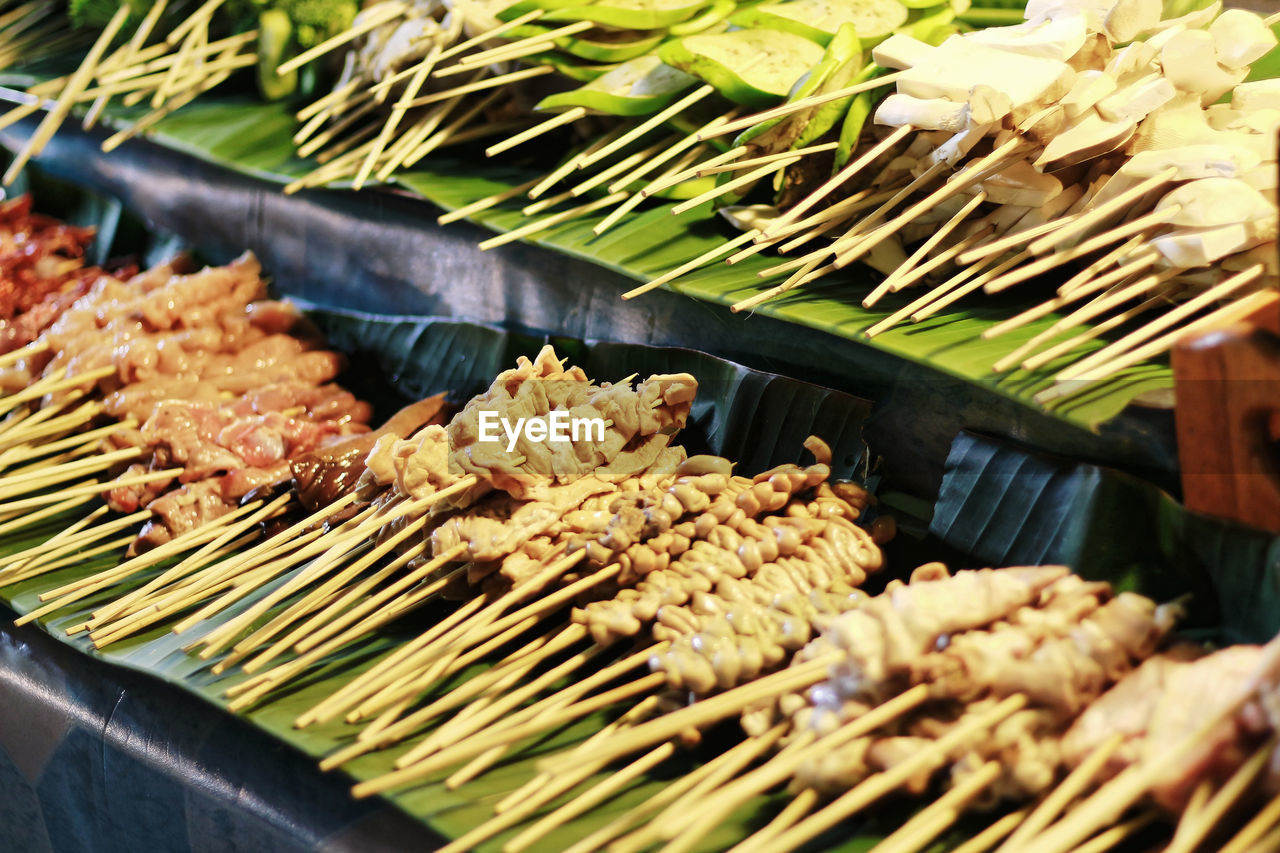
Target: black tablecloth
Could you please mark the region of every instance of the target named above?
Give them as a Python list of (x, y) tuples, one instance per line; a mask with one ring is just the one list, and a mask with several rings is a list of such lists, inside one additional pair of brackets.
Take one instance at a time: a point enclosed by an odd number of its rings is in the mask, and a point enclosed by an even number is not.
[(73, 851), (77, 853), (271, 851), (365, 852), (434, 849), (441, 841), (430, 830), (379, 800), (356, 801), (348, 793), (348, 780), (340, 774), (322, 774), (312, 760), (241, 721), (164, 682), (87, 657), (32, 627), (14, 628), (11, 613), (0, 606), (0, 851), (31, 853)]

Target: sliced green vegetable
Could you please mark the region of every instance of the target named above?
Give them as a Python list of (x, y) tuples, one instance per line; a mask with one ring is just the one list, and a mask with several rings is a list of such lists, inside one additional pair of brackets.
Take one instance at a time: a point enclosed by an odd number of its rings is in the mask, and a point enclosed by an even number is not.
[(936, 13), (923, 16), (914, 21), (904, 28), (905, 33), (923, 42), (936, 46), (958, 31), (955, 25), (956, 13), (951, 8), (945, 7)]
[[(648, 53), (666, 37), (666, 30), (636, 32), (628, 30), (595, 29), (581, 35), (555, 39), (554, 44), (559, 50), (585, 60), (601, 63), (620, 63)], [(553, 28), (528, 25), (507, 32), (507, 38), (516, 39), (538, 36)]]
[(708, 5), (711, 0), (602, 0), (588, 5), (578, 5), (557, 9), (548, 13), (543, 20), (550, 22), (589, 21), (602, 25), (622, 29), (641, 30), (666, 28), (692, 18)]
[(559, 74), (569, 79), (585, 83), (593, 81), (618, 67), (616, 63), (600, 64), (588, 64), (576, 61), (571, 57), (556, 50), (550, 50), (544, 53), (535, 54), (523, 59), (525, 63), (549, 65), (555, 68)]
[(296, 69), (284, 75), (277, 74), (277, 68), (295, 52), (293, 25), (288, 15), (280, 9), (267, 9), (260, 14), (258, 29), (258, 42), (257, 85), (263, 99), (269, 101), (279, 100), (292, 95), (298, 88), (299, 75)]
[(769, 29), (751, 29), (712, 34), (699, 34), (664, 43), (658, 54), (666, 63), (701, 78), (717, 88), (721, 94), (733, 102), (752, 107), (764, 107), (782, 100), (797, 81), (822, 59), (823, 49), (818, 43), (789, 32)]
[[(891, 34), (908, 21), (908, 11), (899, 0), (786, 0), (786, 2), (769, 2), (743, 9), (730, 18), (733, 23), (746, 28), (769, 28), (793, 33), (815, 41), (825, 46), (844, 24), (853, 24), (864, 46), (871, 46)], [(936, 5), (936, 0), (931, 0), (930, 5)]]
[[(851, 159), (867, 120), (871, 116), (875, 104), (880, 100), (881, 90), (864, 92), (854, 97), (845, 113), (835, 158), (834, 169), (839, 170)], [(871, 74), (879, 69), (875, 66), (870, 66)], [(866, 79), (865, 75), (859, 75), (859, 79)]]
[(702, 32), (726, 20), (740, 5), (734, 0), (716, 0), (713, 4), (700, 14), (695, 17), (669, 27), (668, 31), (671, 36), (679, 37)]
[[(768, 152), (776, 152), (809, 144), (829, 131), (845, 112), (851, 98), (846, 98), (757, 125), (745, 131), (735, 140), (735, 145), (750, 142)], [(859, 38), (853, 24), (844, 24), (831, 40), (820, 62), (793, 87), (788, 97), (788, 102), (841, 88), (850, 84), (863, 70), (863, 55)]]
[(626, 62), (577, 89), (547, 96), (534, 108), (540, 111), (556, 111), (582, 107), (611, 115), (630, 116), (650, 115), (673, 102), (679, 95), (697, 82), (696, 78), (664, 63), (656, 56), (648, 55)]

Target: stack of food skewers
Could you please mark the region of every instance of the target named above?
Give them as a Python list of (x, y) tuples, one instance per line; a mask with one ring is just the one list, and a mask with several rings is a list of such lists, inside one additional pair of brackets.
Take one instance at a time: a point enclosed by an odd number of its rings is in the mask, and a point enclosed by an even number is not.
[[(97, 550), (130, 552), (122, 564), (47, 593), (48, 606), (24, 621), (106, 592), (106, 602), (75, 628), (102, 647), (160, 624), (198, 635), (193, 647), (219, 671), (248, 670), (228, 691), (233, 709), (256, 705), (405, 614), (451, 601), (441, 618), (297, 720), (301, 726), (344, 717), (362, 728), (325, 766), (408, 744), (391, 773), (356, 786), (366, 796), (449, 771), (448, 785), (465, 785), (521, 743), (623, 701), (632, 707), (580, 748), (545, 760), (546, 773), (498, 804), (498, 816), (452, 844), (458, 850), (528, 821), (506, 847), (520, 849), (696, 744), (707, 726), (739, 716), (746, 738), (580, 844), (688, 849), (742, 802), (788, 782), (795, 798), (743, 848), (793, 849), (890, 793), (944, 792), (889, 840), (884, 849), (921, 850), (966, 811), (1010, 806), (977, 845), (1053, 851), (1114, 843), (1172, 811), (1174, 849), (1270, 849), (1279, 814), (1248, 810), (1274, 783), (1277, 648), (1238, 646), (1214, 652), (1168, 641), (1179, 608), (1085, 581), (1058, 566), (950, 572), (933, 563), (871, 596), (858, 589), (882, 568), (887, 525), (857, 526), (871, 498), (855, 484), (831, 479), (830, 452), (816, 437), (806, 444), (815, 461), (740, 477), (725, 458), (686, 455), (672, 440), (688, 418), (698, 383), (686, 373), (599, 385), (547, 349), (507, 371), (444, 423), (441, 397), (421, 401), (370, 432), (368, 407), (330, 383), (339, 366), (289, 304), (265, 300), (257, 265), (246, 257), (226, 267), (187, 272), (180, 261), (130, 276), (86, 270), (87, 287), (61, 261), (25, 270), (35, 291), (80, 295), (48, 317), (31, 342), (6, 356), (7, 412), (0, 436), (30, 468), (9, 471), (0, 508), (7, 531), (32, 524), (36, 513), (78, 513), (64, 532), (6, 562), (3, 582), (35, 578)], [(530, 439), (486, 442), (488, 416), (550, 420), (556, 411), (600, 422), (602, 432), (549, 446)], [(42, 220), (51, 256), (82, 254), (85, 235)], [(581, 787), (602, 769), (640, 752), (599, 786)], [(497, 662), (460, 684), (450, 678), (485, 660)], [(1188, 717), (1188, 695), (1214, 697)], [(691, 811), (677, 799), (691, 791), (703, 805)], [(575, 796), (528, 822), (564, 794)]]

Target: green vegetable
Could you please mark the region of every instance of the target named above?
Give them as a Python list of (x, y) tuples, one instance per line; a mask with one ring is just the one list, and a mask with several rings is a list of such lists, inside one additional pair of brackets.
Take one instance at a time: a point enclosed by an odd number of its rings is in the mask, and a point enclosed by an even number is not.
[(295, 31), (289, 16), (282, 9), (266, 9), (259, 17), (257, 80), (259, 90), (264, 100), (279, 100), (293, 94), (298, 87), (298, 73), (296, 69), (285, 75), (277, 74), (277, 68), (295, 53), (294, 35)]
[(867, 120), (872, 112), (877, 99), (872, 92), (864, 92), (854, 97), (845, 114), (837, 147), (834, 165), (835, 170), (842, 168), (851, 159)]
[[(852, 96), (754, 126), (744, 132), (735, 141), (735, 145), (750, 142), (768, 152), (776, 152), (807, 145), (821, 137), (837, 123), (847, 108)], [(845, 23), (831, 40), (821, 61), (794, 86), (788, 98), (788, 102), (842, 88), (848, 85), (863, 73), (863, 51), (854, 25)]]
[(540, 20), (547, 22), (587, 21), (619, 29), (642, 30), (663, 29), (691, 18), (709, 4), (711, 0), (601, 0), (595, 3), (585, 4), (580, 0), (522, 0), (498, 13), (499, 20), (511, 20), (528, 12), (540, 9), (548, 13)]
[[(554, 43), (561, 51), (588, 61), (606, 63), (620, 63), (647, 53), (659, 44), (667, 34), (663, 30), (639, 32), (600, 29), (591, 31), (581, 36), (556, 39)], [(510, 30), (507, 36), (512, 39), (531, 37), (547, 32), (552, 28), (529, 25)]]
[(822, 59), (823, 49), (818, 43), (789, 32), (769, 29), (751, 29), (711, 34), (699, 34), (668, 42), (660, 48), (659, 55), (666, 63), (701, 78), (717, 88), (722, 95), (733, 102), (752, 107), (769, 106), (783, 99), (797, 81)]
[(663, 63), (657, 56), (647, 55), (624, 63), (580, 88), (547, 96), (536, 106), (536, 110), (562, 110), (581, 107), (612, 115), (631, 116), (649, 115), (672, 103), (680, 94), (696, 83), (696, 78)]
[(907, 34), (926, 43), (936, 46), (940, 44), (957, 31), (955, 26), (956, 14), (950, 7), (944, 7), (939, 11), (930, 15), (921, 17), (903, 29)]
[(668, 28), (670, 35), (678, 37), (702, 32), (728, 18), (738, 7), (736, 0), (715, 0), (715, 2), (698, 16), (674, 25)]
[[(853, 24), (864, 46), (871, 46), (886, 37), (908, 21), (908, 11), (899, 0), (785, 0), (785, 2), (769, 2), (743, 9), (730, 18), (733, 23), (746, 28), (768, 28), (790, 32), (826, 45), (843, 24)], [(930, 0), (930, 5), (936, 5), (937, 0)]]
[(265, 6), (270, 9), (282, 10), (289, 18), (293, 25), (295, 41), (301, 50), (305, 50), (350, 29), (359, 8), (357, 0), (270, 0)]
[(122, 5), (128, 6), (130, 11), (128, 20), (137, 20), (143, 17), (154, 4), (153, 0), (70, 0), (68, 7), (68, 15), (75, 26), (101, 29), (108, 23)]

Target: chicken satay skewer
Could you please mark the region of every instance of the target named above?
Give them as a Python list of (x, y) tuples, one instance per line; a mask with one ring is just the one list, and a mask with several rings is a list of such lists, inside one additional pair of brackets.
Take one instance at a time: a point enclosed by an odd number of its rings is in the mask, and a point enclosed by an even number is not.
[(1245, 794), (1267, 765), (1280, 741), (1273, 737), (1254, 752), (1250, 758), (1239, 766), (1227, 781), (1198, 809), (1187, 808), (1184, 820), (1180, 821), (1171, 844), (1165, 849), (1165, 853), (1194, 853), (1230, 810)]
[(958, 820), (970, 803), (1001, 775), (1002, 769), (999, 761), (989, 761), (978, 770), (948, 790), (937, 800), (913, 816), (897, 830), (872, 849), (872, 853), (916, 853), (924, 849)]

